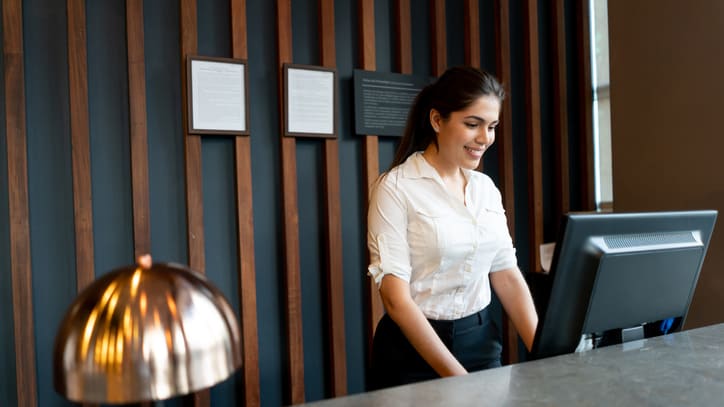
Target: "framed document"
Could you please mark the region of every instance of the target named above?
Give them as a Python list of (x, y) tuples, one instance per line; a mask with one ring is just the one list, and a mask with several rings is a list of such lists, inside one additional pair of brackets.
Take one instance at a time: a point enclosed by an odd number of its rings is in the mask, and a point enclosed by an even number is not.
[(248, 104), (248, 74), (245, 60), (195, 56), (188, 56), (187, 61), (188, 134), (215, 134), (248, 135), (248, 119), (249, 115)]
[(337, 138), (337, 116), (336, 107), (337, 101), (336, 70), (328, 68), (312, 66), (289, 64), (283, 66), (285, 116), (284, 120), (285, 136), (294, 137), (310, 137)]

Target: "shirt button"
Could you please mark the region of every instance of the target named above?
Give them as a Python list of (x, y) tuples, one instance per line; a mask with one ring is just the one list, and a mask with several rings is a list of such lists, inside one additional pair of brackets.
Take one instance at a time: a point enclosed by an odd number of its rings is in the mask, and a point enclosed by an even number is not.
[(466, 272), (470, 272), (472, 268), (470, 264), (465, 264), (464, 269)]

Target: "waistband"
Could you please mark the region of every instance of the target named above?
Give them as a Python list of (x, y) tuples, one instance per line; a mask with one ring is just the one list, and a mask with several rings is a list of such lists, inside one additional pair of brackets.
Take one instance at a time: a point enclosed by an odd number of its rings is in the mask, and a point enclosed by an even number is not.
[(452, 320), (439, 320), (427, 319), (435, 330), (455, 330), (453, 331), (461, 330), (486, 323), (489, 317), (488, 308), (487, 307), (477, 312), (463, 318)]

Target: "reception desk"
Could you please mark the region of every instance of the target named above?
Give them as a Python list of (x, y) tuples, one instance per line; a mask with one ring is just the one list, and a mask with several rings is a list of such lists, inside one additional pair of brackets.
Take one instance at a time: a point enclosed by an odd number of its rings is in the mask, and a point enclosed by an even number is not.
[(522, 363), (470, 374), (465, 376), (441, 379), (307, 404), (320, 407), (403, 406), (456, 406), (509, 405), (588, 406), (611, 405), (660, 406), (724, 405), (724, 323), (711, 326), (589, 351)]

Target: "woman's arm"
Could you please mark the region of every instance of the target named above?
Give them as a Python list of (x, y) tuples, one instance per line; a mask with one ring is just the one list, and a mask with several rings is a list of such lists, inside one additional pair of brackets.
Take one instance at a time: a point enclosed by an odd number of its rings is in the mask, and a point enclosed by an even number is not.
[(387, 313), (400, 328), (408, 340), (425, 361), (442, 377), (467, 374), (468, 373), (447, 348), (438, 336), (419, 308), (411, 298), (410, 293), (409, 283), (393, 275), (387, 275), (381, 280), (380, 293)]
[(532, 347), (538, 322), (538, 318), (529, 289), (519, 269), (517, 268), (511, 268), (491, 273), (490, 274), (490, 280), (492, 287), (500, 300), (505, 310), (511, 319), (526, 347), (530, 351)]

